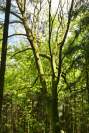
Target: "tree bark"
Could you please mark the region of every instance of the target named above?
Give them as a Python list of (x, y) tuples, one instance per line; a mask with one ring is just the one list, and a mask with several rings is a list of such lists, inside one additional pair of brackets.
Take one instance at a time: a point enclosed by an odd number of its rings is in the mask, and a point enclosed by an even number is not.
[(1, 53), (1, 59), (0, 74), (0, 130), (1, 128), (1, 114), (2, 110), (3, 96), (4, 82), (5, 76), (6, 62), (7, 48), (8, 35), (9, 23), (10, 10), (11, 4), (11, 0), (7, 0), (6, 2), (5, 17), (4, 25), (3, 34), (2, 50)]
[(60, 133), (60, 127), (59, 122), (58, 109), (58, 96), (57, 89), (57, 85), (55, 80), (53, 80), (52, 85), (52, 117), (51, 115), (52, 119), (52, 123), (51, 121), (52, 126), (51, 124), (52, 132), (53, 133)]

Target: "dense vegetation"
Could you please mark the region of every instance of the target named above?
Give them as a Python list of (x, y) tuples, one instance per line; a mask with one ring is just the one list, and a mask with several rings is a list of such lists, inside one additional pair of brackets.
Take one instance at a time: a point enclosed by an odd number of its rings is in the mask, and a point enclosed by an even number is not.
[[(6, 64), (1, 63), (0, 74), (0, 100), (4, 102), (0, 105), (1, 114), (0, 133), (62, 133), (89, 133), (89, 4), (88, 0), (84, 1), (74, 0), (69, 1), (70, 4), (60, 1), (54, 14), (52, 11), (52, 0), (46, 1), (47, 7), (43, 7), (42, 2), (45, 2), (40, 0), (30, 1), (30, 5), (34, 7), (34, 13), (27, 9), (27, 1), (15, 0), (11, 4), (11, 10), (8, 15), (12, 14), (9, 23), (7, 21), (1, 22), (1, 26), (0, 43), (0, 52), (1, 62), (4, 62), (2, 56), (6, 54), (2, 50), (5, 42), (7, 44), (6, 55), (7, 59)], [(16, 27), (15, 33), (11, 35), (11, 29), (9, 35), (7, 30), (7, 36), (4, 34), (5, 30), (5, 24)], [(1, 0), (0, 13), (4, 13), (6, 2), (8, 6), (8, 1)], [(15, 44), (11, 39), (8, 43), (2, 40), (7, 39), (15, 36)], [(4, 80), (3, 78), (4, 87), (2, 84), (2, 71), (4, 66), (5, 70), (5, 75), (3, 72)]]

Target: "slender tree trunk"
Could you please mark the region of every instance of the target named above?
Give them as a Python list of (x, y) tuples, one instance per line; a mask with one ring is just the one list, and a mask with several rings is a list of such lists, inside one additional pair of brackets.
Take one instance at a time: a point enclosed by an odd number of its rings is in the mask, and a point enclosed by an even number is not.
[[(89, 65), (86, 63), (86, 89), (87, 89), (87, 99), (88, 99), (88, 104), (89, 104), (89, 74), (88, 74), (88, 68), (87, 65)], [(87, 62), (87, 61), (86, 61)]]
[(4, 82), (5, 77), (4, 79), (5, 75), (6, 61), (7, 49), (7, 45), (8, 35), (9, 21), (10, 12), (11, 0), (7, 0), (6, 3), (5, 18), (4, 24), (3, 37), (2, 47), (1, 56), (1, 60), (0, 75), (0, 130), (1, 128), (1, 114), (2, 108), (3, 96)]
[(55, 79), (56, 78), (55, 75), (55, 69), (53, 61), (54, 56), (53, 58), (53, 55), (51, 45), (51, 38), (52, 32), (51, 17), (51, 5), (52, 3), (51, 2), (53, 1), (49, 0), (49, 42), (48, 40), (49, 45), (49, 49), (51, 60), (50, 60), (52, 72), (52, 91), (51, 89), (52, 93), (52, 97), (51, 110), (51, 132), (54, 133), (60, 133), (59, 123), (58, 110), (58, 99), (57, 88), (58, 84)]

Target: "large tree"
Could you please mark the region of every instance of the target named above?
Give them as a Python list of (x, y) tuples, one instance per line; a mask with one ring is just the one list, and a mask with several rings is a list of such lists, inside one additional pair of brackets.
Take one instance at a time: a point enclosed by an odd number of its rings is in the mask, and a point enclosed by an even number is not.
[[(24, 35), (27, 39), (29, 43), (29, 48), (26, 48), (26, 50), (29, 49), (32, 51), (32, 55), (34, 55), (35, 66), (36, 70), (36, 74), (38, 75), (39, 83), (39, 87), (41, 90), (42, 98), (44, 99), (43, 101), (45, 116), (44, 114), (45, 128), (45, 132), (47, 132), (47, 120), (48, 116), (47, 115), (48, 105), (50, 105), (50, 109), (51, 115), (49, 115), (50, 119), (50, 130), (54, 133), (60, 132), (59, 118), (58, 103), (58, 88), (60, 91), (59, 81), (61, 81), (61, 77), (66, 76), (62, 74), (63, 70), (63, 48), (64, 48), (68, 33), (70, 33), (70, 29), (71, 19), (74, 12), (73, 11), (74, 2), (76, 2), (76, 1), (71, 0), (69, 5), (61, 2), (63, 2), (64, 1), (59, 1), (58, 7), (56, 10), (55, 14), (52, 14), (52, 9), (53, 11), (52, 4), (52, 0), (47, 1), (47, 16), (44, 9), (44, 2), (42, 1), (16, 0), (16, 3), (12, 2), (12, 9), (11, 14), (15, 15), (20, 21), (17, 20), (11, 23), (16, 23), (20, 22), (21, 26), (20, 31), (22, 27), (23, 26), (25, 30), (23, 34), (22, 33), (18, 34), (13, 34), (10, 36), (18, 35)], [(77, 1), (77, 3), (78, 7), (81, 3), (84, 3), (81, 1)], [(64, 8), (68, 8), (65, 11)], [(21, 51), (17, 52), (19, 53), (20, 52), (21, 54)]]
[[(51, 74), (50, 78), (51, 78), (50, 88), (51, 92), (51, 103), (50, 101), (51, 107), (51, 129), (53, 133), (61, 132), (60, 131), (59, 123), (58, 108), (58, 94), (57, 92), (58, 84), (60, 80), (61, 73), (62, 61), (62, 50), (64, 46), (66, 40), (70, 25), (72, 14), (73, 7), (74, 3), (74, 0), (71, 1), (70, 7), (68, 15), (68, 19), (66, 27), (66, 29), (63, 35), (63, 40), (62, 38), (61, 43), (56, 41), (54, 45), (57, 46), (57, 49), (54, 50), (57, 50), (58, 55), (56, 55), (53, 52), (52, 35), (52, 30), (54, 21), (57, 14), (57, 13), (55, 14), (53, 20), (52, 17), (51, 11), (52, 1), (48, 1), (49, 7), (49, 30), (49, 37), (48, 46), (50, 58), (50, 62)], [(32, 27), (29, 22), (29, 16), (32, 15), (27, 13), (29, 12), (26, 12), (26, 2), (28, 1), (22, 0), (24, 1), (17, 0), (16, 3), (17, 1), (18, 8), (21, 15), (21, 17), (22, 23), (26, 32), (26, 35), (32, 49), (33, 53), (35, 59), (36, 67), (42, 88), (42, 92), (43, 92), (44, 99), (47, 99), (47, 93), (48, 87), (46, 81), (45, 73), (43, 68), (42, 61), (40, 55), (41, 51), (40, 50), (39, 43), (38, 45), (39, 41), (37, 38), (37, 34), (36, 32)], [(39, 10), (38, 14), (36, 14), (36, 11), (34, 11), (38, 9), (37, 4), (39, 3), (37, 2), (34, 9), (33, 23), (33, 27), (37, 29), (36, 24), (38, 19), (40, 21), (38, 18), (39, 16), (39, 14), (40, 10)], [(57, 65), (56, 63), (55, 56), (57, 57)], [(38, 16), (36, 16), (34, 15), (38, 15)], [(47, 103), (46, 100), (45, 103)]]

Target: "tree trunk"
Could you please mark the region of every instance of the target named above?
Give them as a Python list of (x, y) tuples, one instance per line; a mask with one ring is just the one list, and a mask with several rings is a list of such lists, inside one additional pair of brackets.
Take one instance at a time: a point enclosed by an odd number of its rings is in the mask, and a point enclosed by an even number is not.
[(58, 112), (58, 98), (57, 89), (57, 85), (55, 80), (53, 80), (52, 85), (52, 117), (51, 115), (52, 119), (51, 117), (52, 121), (51, 123), (52, 125), (51, 124), (52, 133), (60, 133), (59, 119)]
[[(1, 60), (0, 75), (0, 127), (1, 125), (1, 114), (2, 108), (3, 96), (4, 82), (5, 77), (4, 79), (6, 65), (6, 61), (7, 49), (7, 45), (8, 35), (9, 21), (10, 12), (11, 0), (7, 0), (6, 3), (5, 18), (4, 24), (3, 37), (2, 47), (1, 56)], [(0, 128), (1, 130), (1, 126)]]

